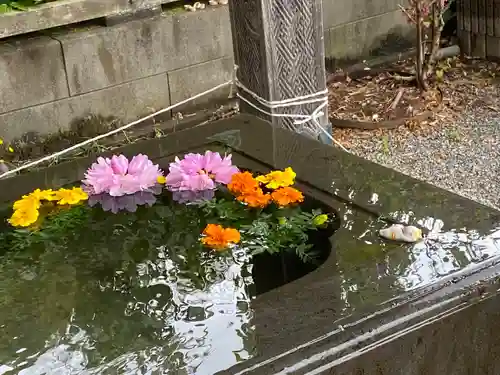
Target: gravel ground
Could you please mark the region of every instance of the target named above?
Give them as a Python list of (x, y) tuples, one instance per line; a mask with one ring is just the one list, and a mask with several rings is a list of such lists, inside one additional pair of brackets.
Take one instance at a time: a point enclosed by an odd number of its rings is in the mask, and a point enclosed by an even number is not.
[[(445, 78), (439, 85), (444, 98), (439, 108), (433, 107), (434, 117), (428, 120), (413, 121), (394, 130), (379, 129), (370, 131), (351, 129), (334, 129), (334, 138), (355, 154), (421, 180), (428, 182), (473, 200), (500, 210), (500, 78), (498, 74), (500, 67), (498, 63), (472, 59), (453, 58), (448, 60), (449, 68), (445, 74)], [(340, 86), (345, 92), (343, 99), (339, 101), (336, 95), (331, 95), (330, 111), (335, 112), (335, 118), (356, 119), (360, 116), (364, 121), (371, 108), (377, 113), (387, 111), (387, 98), (397, 97), (396, 90), (400, 90), (401, 85), (396, 85), (381, 72), (373, 77), (366, 77), (360, 80), (333, 82), (330, 88), (333, 94)], [(414, 98), (405, 88), (403, 99), (397, 103), (404, 108), (414, 108), (408, 100)], [(408, 67), (414, 63), (408, 60), (397, 64)]]
[[(500, 210), (500, 112), (486, 109), (468, 109), (464, 115), (454, 124), (440, 124), (426, 134), (416, 134), (406, 129), (401, 129), (365, 138), (356, 138), (355, 133), (350, 140), (350, 151), (360, 156), (396, 170), (421, 180), (426, 181), (473, 200)], [(495, 101), (500, 101), (500, 87)]]

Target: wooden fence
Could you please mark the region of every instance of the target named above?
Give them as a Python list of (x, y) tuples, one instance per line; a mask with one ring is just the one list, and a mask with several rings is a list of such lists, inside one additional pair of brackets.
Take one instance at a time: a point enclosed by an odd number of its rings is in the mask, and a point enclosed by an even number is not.
[(471, 56), (485, 58), (500, 58), (500, 0), (457, 0), (457, 11), (458, 35), (463, 53)]

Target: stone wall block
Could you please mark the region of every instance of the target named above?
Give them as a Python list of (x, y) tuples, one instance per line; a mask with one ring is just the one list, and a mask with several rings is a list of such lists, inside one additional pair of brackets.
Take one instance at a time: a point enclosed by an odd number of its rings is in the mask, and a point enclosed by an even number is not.
[(28, 39), (0, 43), (0, 113), (48, 102), (69, 96), (61, 45), (49, 37), (37, 37)]
[(98, 116), (104, 118), (111, 118), (123, 124), (136, 120), (141, 117), (155, 112), (170, 105), (167, 73), (142, 79), (105, 89), (78, 96), (72, 97), (41, 105), (26, 108), (0, 115), (0, 135), (7, 141), (17, 138), (28, 132), (36, 132), (45, 135), (69, 128), (90, 115)]
[(368, 18), (378, 16), (399, 9), (398, 5), (404, 2), (400, 0), (348, 0), (323, 0), (323, 8), (324, 28), (327, 29), (347, 23), (359, 21)]
[[(170, 91), (170, 96), (172, 104), (174, 104), (191, 97), (202, 92), (232, 79), (233, 75), (234, 59), (229, 57), (215, 60), (168, 72), (168, 76)], [(229, 85), (214, 92), (173, 110), (173, 112), (181, 112), (186, 109), (195, 109), (197, 107), (206, 105), (209, 101), (227, 100), (231, 90)]]
[(197, 12), (167, 13), (149, 19), (133, 21), (111, 27), (96, 27), (89, 30), (53, 36), (62, 42), (65, 57), (71, 95), (81, 94), (145, 77), (216, 59), (231, 54), (231, 38), (227, 6)]

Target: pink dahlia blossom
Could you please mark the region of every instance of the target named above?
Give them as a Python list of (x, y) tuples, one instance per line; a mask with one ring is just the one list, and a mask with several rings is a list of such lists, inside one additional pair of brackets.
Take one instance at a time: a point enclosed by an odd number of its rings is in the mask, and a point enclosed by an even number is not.
[(96, 162), (87, 171), (85, 175), (85, 179), (82, 181), (84, 185), (83, 189), (91, 195), (105, 193), (107, 193), (112, 196), (121, 196), (147, 190), (153, 187), (157, 182), (158, 177), (162, 176), (162, 172), (157, 165), (153, 164), (146, 155), (139, 154), (133, 157), (130, 161), (123, 155), (115, 155), (110, 158), (99, 157)]
[(206, 151), (205, 155), (199, 154), (189, 153), (181, 160), (176, 156), (175, 162), (170, 164), (169, 169), (169, 173), (166, 177), (166, 184), (171, 191), (195, 191), (212, 190), (216, 188), (216, 183), (223, 184), (228, 184), (231, 180), (232, 176), (240, 170), (232, 164), (231, 155), (225, 156), (223, 159), (220, 154), (216, 152)]

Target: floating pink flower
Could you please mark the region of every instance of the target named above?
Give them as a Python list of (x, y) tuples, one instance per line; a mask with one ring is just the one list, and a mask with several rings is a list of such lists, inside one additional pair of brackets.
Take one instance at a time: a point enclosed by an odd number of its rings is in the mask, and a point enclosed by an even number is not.
[(135, 193), (141, 191), (146, 191), (156, 185), (158, 178), (162, 176), (162, 173), (158, 166), (153, 164), (146, 155), (139, 154), (133, 157), (130, 162), (124, 155), (115, 155), (110, 158), (99, 157), (96, 162), (86, 171), (83, 188), (89, 195), (94, 195), (106, 193), (112, 196), (121, 196)]
[(171, 191), (198, 191), (211, 190), (215, 189), (217, 183), (222, 184), (228, 184), (231, 180), (232, 176), (240, 170), (232, 164), (231, 155), (225, 156), (223, 159), (220, 154), (216, 152), (206, 151), (205, 155), (190, 153), (185, 155), (184, 159), (175, 158), (175, 162), (170, 164), (169, 173), (166, 177), (166, 184)]

